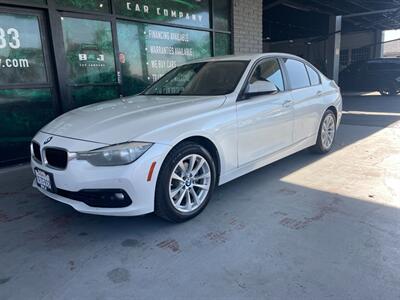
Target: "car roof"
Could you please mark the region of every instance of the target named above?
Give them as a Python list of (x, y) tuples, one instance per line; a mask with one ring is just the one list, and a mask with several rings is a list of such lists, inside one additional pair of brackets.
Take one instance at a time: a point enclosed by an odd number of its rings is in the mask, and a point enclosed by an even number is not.
[(253, 61), (264, 58), (277, 57), (284, 57), (293, 58), (301, 60), (305, 60), (300, 57), (290, 54), (284, 53), (272, 52), (270, 53), (246, 54), (236, 55), (232, 55), (213, 57), (202, 59), (191, 61), (186, 64), (188, 64), (201, 62), (218, 61)]

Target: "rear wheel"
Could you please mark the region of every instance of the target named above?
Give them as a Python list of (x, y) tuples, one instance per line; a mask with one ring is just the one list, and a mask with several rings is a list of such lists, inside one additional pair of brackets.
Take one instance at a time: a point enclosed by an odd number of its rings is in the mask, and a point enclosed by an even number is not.
[(328, 153), (332, 148), (333, 144), (336, 134), (336, 117), (332, 110), (327, 110), (324, 115), (321, 122), (318, 135), (317, 142), (311, 149), (314, 153), (323, 154)]
[(216, 170), (214, 162), (209, 152), (204, 147), (191, 142), (183, 144), (172, 150), (165, 160), (161, 169), (157, 184), (155, 204), (155, 211), (157, 215), (169, 221), (176, 222), (183, 222), (195, 217), (206, 207), (212, 195), (216, 182)]
[(390, 83), (388, 87), (382, 88), (379, 91), (382, 96), (394, 96), (400, 93), (400, 88), (394, 83)]

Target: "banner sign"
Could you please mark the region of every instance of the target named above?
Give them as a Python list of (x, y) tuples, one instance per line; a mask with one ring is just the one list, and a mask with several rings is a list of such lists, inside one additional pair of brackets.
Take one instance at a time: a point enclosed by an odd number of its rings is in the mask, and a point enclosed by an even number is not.
[(131, 95), (139, 92), (144, 89), (147, 85), (157, 80), (167, 72), (179, 65), (186, 62), (197, 59), (211, 56), (211, 38), (209, 32), (177, 28), (167, 26), (153, 25), (141, 23), (127, 22), (118, 21), (117, 27), (120, 53), (119, 55), (122, 68), (123, 86), (125, 93)]
[(121, 15), (146, 20), (151, 20), (175, 24), (205, 28), (210, 28), (209, 1), (207, 0), (140, 0), (135, 1), (131, 0), (115, 0), (116, 12)]

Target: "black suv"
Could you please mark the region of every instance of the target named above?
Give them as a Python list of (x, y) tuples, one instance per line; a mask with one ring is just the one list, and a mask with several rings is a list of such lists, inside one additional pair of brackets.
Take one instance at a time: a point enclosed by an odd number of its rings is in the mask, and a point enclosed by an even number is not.
[(378, 91), (383, 95), (388, 96), (388, 95), (392, 96), (400, 93), (400, 58), (383, 58), (381, 59), (377, 59), (360, 62), (352, 64), (340, 73), (340, 87), (345, 91), (369, 92)]

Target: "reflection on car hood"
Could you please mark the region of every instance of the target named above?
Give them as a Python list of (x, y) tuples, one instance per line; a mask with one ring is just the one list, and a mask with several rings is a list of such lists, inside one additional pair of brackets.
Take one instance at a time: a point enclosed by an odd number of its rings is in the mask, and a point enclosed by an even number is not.
[(145, 134), (176, 122), (180, 122), (191, 117), (216, 109), (222, 105), (225, 100), (225, 96), (137, 96), (98, 103), (73, 110), (59, 117), (44, 127), (41, 131), (50, 134), (71, 138), (109, 144), (121, 143), (127, 141), (132, 141)]

